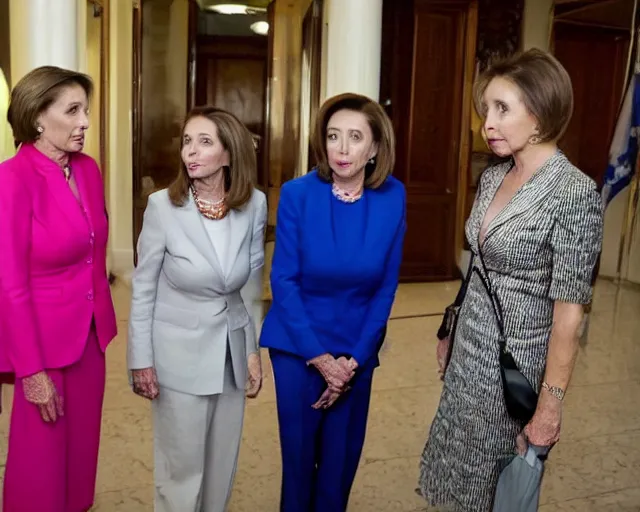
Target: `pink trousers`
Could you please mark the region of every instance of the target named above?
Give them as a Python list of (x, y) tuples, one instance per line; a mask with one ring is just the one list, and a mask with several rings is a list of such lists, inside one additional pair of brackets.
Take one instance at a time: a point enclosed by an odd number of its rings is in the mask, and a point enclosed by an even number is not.
[(94, 501), (103, 399), (105, 384), (105, 357), (99, 346), (95, 331), (91, 329), (83, 357), (72, 366), (47, 371), (59, 392), (64, 397), (64, 415), (54, 423), (44, 423), (37, 406), (25, 401), (20, 379), (16, 379), (9, 437), (9, 443), (4, 484), (3, 512), (84, 512), (90, 509)]

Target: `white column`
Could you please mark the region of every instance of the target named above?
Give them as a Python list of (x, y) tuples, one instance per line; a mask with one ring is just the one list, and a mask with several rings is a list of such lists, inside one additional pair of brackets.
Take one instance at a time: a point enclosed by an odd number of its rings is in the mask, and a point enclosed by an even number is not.
[(325, 44), (326, 57), (325, 98), (346, 92), (361, 93), (379, 102), (379, 91), (382, 29), (382, 0), (327, 0), (325, 14), (326, 46)]
[(77, 70), (77, 37), (78, 33), (77, 20), (77, 0), (10, 0), (11, 46), (11, 56), (12, 80), (13, 84), (34, 68), (45, 65), (53, 65), (70, 69)]

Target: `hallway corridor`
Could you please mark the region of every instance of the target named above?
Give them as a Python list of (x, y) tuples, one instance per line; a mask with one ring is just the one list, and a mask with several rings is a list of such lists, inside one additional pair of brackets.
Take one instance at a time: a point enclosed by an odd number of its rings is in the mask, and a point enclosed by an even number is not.
[[(600, 281), (597, 286), (587, 345), (580, 352), (572, 385), (568, 394), (562, 441), (551, 454), (543, 492), (541, 512), (640, 512), (640, 288)], [(389, 327), (388, 340), (374, 384), (368, 432), (361, 465), (352, 494), (350, 512), (425, 511), (424, 502), (413, 492), (417, 482), (419, 457), (438, 401), (440, 388), (435, 359), (435, 334), (444, 308), (453, 299), (459, 283), (401, 285)], [(130, 291), (125, 285), (116, 285), (114, 295), (119, 321), (120, 335), (108, 351), (108, 377), (95, 511), (101, 512), (152, 512), (153, 481), (152, 436), (149, 405), (130, 391), (125, 370), (126, 333)], [(273, 382), (267, 356), (263, 353), (265, 384), (259, 399), (248, 403), (242, 447), (230, 512), (278, 512), (280, 461)], [(0, 418), (0, 460), (4, 465), (11, 387), (2, 388), (4, 410)]]

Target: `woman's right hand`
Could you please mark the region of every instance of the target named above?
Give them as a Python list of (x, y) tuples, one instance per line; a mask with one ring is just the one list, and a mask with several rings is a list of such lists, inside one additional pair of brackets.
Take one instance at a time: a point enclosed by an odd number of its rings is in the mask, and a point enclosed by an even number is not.
[(438, 341), (436, 351), (437, 362), (438, 366), (438, 372), (440, 376), (441, 380), (444, 379), (444, 374), (446, 370), (447, 361), (446, 361), (449, 350), (450, 341), (448, 337)]
[(64, 416), (64, 410), (63, 397), (58, 393), (54, 383), (45, 371), (42, 371), (22, 379), (22, 385), (25, 398), (27, 401), (39, 407), (42, 419), (46, 422), (55, 422), (60, 417)]
[(154, 367), (150, 367), (148, 368), (132, 370), (133, 390), (138, 395), (153, 401), (159, 394), (159, 387), (156, 372)]
[(309, 361), (321, 374), (326, 381), (329, 388), (336, 391), (342, 391), (346, 385), (351, 379), (354, 376), (355, 372), (349, 369), (329, 354), (323, 354)]

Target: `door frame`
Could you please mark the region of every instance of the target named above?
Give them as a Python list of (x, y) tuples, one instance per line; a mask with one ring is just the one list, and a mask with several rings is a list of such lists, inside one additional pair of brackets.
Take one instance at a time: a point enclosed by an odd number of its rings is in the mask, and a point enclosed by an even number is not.
[(141, 93), (142, 87), (142, 20), (143, 12), (141, 0), (133, 0), (132, 7), (132, 59), (131, 63), (132, 69), (132, 108), (131, 112), (132, 122), (132, 206), (132, 224), (133, 228), (132, 237), (134, 252), (134, 266), (137, 265), (137, 240), (140, 229), (139, 223), (138, 206), (141, 200), (141, 137), (142, 103)]
[(92, 9), (94, 17), (100, 17), (100, 80), (97, 85), (100, 97), (99, 112), (100, 116), (99, 131), (99, 163), (102, 173), (106, 199), (108, 202), (109, 196), (109, 169), (107, 158), (109, 143), (108, 137), (109, 123), (108, 117), (109, 107), (109, 90), (110, 78), (109, 74), (110, 70), (109, 62), (110, 56), (110, 38), (109, 34), (110, 20), (110, 0), (86, 0), (87, 4), (87, 9)]
[[(324, 0), (312, 0), (302, 19), (302, 64), (306, 55), (308, 62), (308, 75), (305, 75), (305, 69), (302, 69), (302, 94), (306, 93), (306, 98), (301, 95), (300, 112), (300, 140), (302, 144), (306, 144), (306, 159), (302, 158), (305, 153), (301, 144), (300, 171), (303, 174), (310, 170), (314, 162), (314, 157), (310, 141), (314, 129), (317, 113), (320, 107), (322, 75), (323, 14)], [(308, 136), (303, 132), (304, 123), (308, 132)]]

